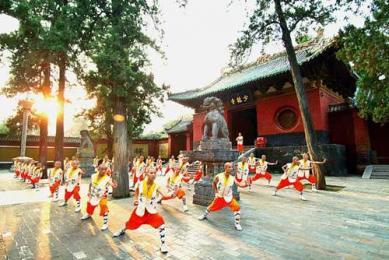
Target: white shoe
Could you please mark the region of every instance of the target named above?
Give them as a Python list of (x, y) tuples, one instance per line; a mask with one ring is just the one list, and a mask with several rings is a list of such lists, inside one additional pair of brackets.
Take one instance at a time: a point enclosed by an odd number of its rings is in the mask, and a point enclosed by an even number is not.
[(167, 244), (162, 244), (160, 248), (161, 253), (165, 253), (164, 254), (168, 253), (168, 249), (166, 245)]
[(55, 202), (59, 201), (59, 198), (57, 197), (53, 199), (53, 202)]
[(79, 219), (84, 220), (86, 220), (92, 217), (88, 214), (86, 214), (84, 215)]
[(235, 225), (235, 229), (238, 231), (242, 231), (242, 228), (240, 224), (238, 223), (236, 224)]
[(121, 236), (125, 234), (125, 230), (123, 229), (119, 231), (118, 231), (114, 233), (113, 232), (113, 237), (117, 237)]
[(187, 205), (183, 205), (183, 211), (186, 212), (188, 211), (188, 209)]
[(318, 192), (318, 191), (314, 185), (312, 185), (312, 192)]
[(200, 216), (199, 215), (198, 220), (203, 221), (201, 220), (206, 220), (207, 218), (208, 217), (204, 214)]
[(67, 202), (66, 203), (65, 201), (58, 206), (63, 207), (67, 206)]
[(272, 195), (273, 196), (277, 196), (277, 191), (274, 191)]
[(76, 213), (81, 211), (81, 207), (76, 207), (75, 211)]
[(103, 224), (101, 228), (101, 231), (104, 231), (108, 229), (108, 224)]
[(307, 200), (302, 194), (301, 196), (301, 200), (303, 201), (307, 201)]

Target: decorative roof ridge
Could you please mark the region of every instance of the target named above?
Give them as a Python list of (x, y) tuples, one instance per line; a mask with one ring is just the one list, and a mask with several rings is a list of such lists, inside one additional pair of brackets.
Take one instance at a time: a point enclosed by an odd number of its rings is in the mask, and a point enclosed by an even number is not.
[[(241, 73), (245, 71), (267, 63), (275, 60), (286, 55), (286, 50), (284, 50), (271, 55), (266, 55), (265, 60), (260, 58), (265, 56), (261, 55), (256, 61), (243, 65), (238, 68), (233, 69), (222, 74), (215, 80), (203, 87), (185, 91), (181, 92), (171, 93), (169, 97), (181, 96), (187, 94), (195, 92), (200, 92), (205, 90), (211, 87), (223, 79), (234, 74)], [(295, 46), (294, 49), (298, 52), (308, 49), (308, 48), (325, 50), (329, 47), (333, 46), (337, 41), (337, 35), (331, 38), (327, 38), (322, 36), (316, 37), (311, 40)]]
[[(249, 63), (243, 64), (237, 68), (233, 68), (224, 72), (221, 76), (221, 78), (237, 73), (242, 72), (247, 69), (260, 65), (263, 65), (278, 58), (282, 57), (286, 55), (286, 49), (273, 54), (265, 54), (260, 56), (254, 61)], [(295, 51), (298, 52), (307, 49), (307, 48), (320, 47), (320, 49), (325, 49), (330, 46), (337, 42), (337, 37), (335, 36), (331, 38), (327, 38), (323, 36), (319, 36), (312, 39), (306, 42), (294, 46)]]

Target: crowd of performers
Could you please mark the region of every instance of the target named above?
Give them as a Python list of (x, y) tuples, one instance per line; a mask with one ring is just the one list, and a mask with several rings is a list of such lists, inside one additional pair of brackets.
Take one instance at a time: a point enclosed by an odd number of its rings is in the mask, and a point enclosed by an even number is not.
[[(134, 207), (127, 222), (123, 226), (123, 228), (113, 234), (114, 237), (124, 235), (126, 230), (133, 230), (143, 225), (149, 225), (158, 230), (161, 244), (160, 250), (164, 253), (168, 251), (165, 241), (166, 232), (164, 219), (157, 209), (157, 204), (162, 204), (163, 201), (177, 199), (181, 201), (183, 213), (188, 211), (186, 191), (196, 182), (200, 181), (203, 175), (203, 165), (199, 160), (189, 164), (188, 158), (180, 154), (177, 159), (173, 156), (166, 162), (159, 158), (139, 156), (130, 161), (129, 176), (132, 181), (130, 188), (134, 193)], [(240, 206), (238, 202), (233, 196), (233, 186), (236, 185), (241, 189), (251, 190), (253, 182), (263, 178), (269, 186), (273, 178), (268, 169), (268, 165), (276, 165), (279, 161), (271, 162), (267, 161), (266, 154), (257, 159), (252, 153), (248, 158), (242, 156), (240, 161), (236, 164), (229, 162), (225, 163), (224, 170), (213, 178), (212, 186), (215, 192), (215, 198), (198, 220), (206, 220), (211, 213), (229, 207), (234, 216), (234, 225), (236, 230), (242, 230), (240, 223)], [(91, 176), (88, 188), (86, 210), (80, 220), (88, 220), (93, 214), (95, 209), (99, 207), (99, 214), (103, 219), (102, 231), (108, 229), (108, 196), (111, 190), (118, 186), (112, 179), (113, 169), (113, 163), (107, 156), (102, 159), (95, 159), (96, 173)], [(80, 167), (78, 159), (74, 157), (70, 160), (66, 159), (62, 169), (62, 162), (56, 161), (53, 168), (48, 169), (49, 190), (52, 201), (59, 201), (59, 187), (64, 186), (63, 202), (59, 206), (66, 207), (72, 198), (76, 203), (75, 212), (81, 212), (81, 197), (80, 192), (81, 178), (84, 173)], [(316, 179), (312, 171), (314, 164), (324, 164), (326, 160), (319, 162), (310, 160), (308, 154), (304, 154), (300, 160), (296, 155), (290, 163), (285, 164), (282, 168), (284, 173), (275, 188), (273, 195), (277, 195), (278, 191), (291, 185), (299, 192), (301, 200), (306, 200), (303, 194), (304, 186), (302, 182), (306, 181), (312, 184), (312, 191), (316, 191)], [(22, 181), (31, 183), (33, 188), (37, 187), (42, 175), (43, 169), (41, 164), (32, 160), (22, 162), (15, 160), (15, 177)], [(155, 181), (158, 176), (166, 176), (166, 185), (160, 185)], [(232, 174), (235, 166), (235, 176)]]

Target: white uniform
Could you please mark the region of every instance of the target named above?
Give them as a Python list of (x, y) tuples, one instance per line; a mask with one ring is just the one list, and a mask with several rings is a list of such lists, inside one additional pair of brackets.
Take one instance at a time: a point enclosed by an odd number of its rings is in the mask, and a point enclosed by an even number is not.
[(258, 163), (256, 167), (256, 173), (261, 174), (263, 174), (267, 172), (268, 164), (268, 162), (267, 161), (263, 161), (261, 158), (258, 162)]
[(312, 166), (310, 160), (308, 160), (304, 161), (303, 159), (299, 161), (299, 170), (298, 177), (304, 177), (309, 178), (310, 174), (310, 170)]
[(154, 182), (151, 188), (153, 189), (152, 193), (151, 198), (148, 198), (146, 194), (144, 194), (144, 185), (147, 181), (147, 179), (141, 181), (138, 186), (139, 190), (138, 201), (138, 205), (135, 212), (137, 216), (142, 217), (145, 213), (146, 209), (148, 213), (152, 214), (156, 214), (157, 212), (156, 206), (157, 204), (157, 192), (159, 185)]
[(106, 196), (107, 191), (107, 187), (109, 183), (111, 178), (107, 175), (105, 175), (99, 179), (98, 174), (98, 173), (91, 175), (91, 189), (90, 194), (91, 196), (89, 202), (94, 206), (98, 205), (101, 199)]
[(248, 163), (239, 162), (238, 165), (237, 174), (237, 178), (239, 179), (243, 179), (241, 180), (247, 181), (248, 176), (249, 172)]
[(224, 173), (221, 173), (217, 175), (218, 179), (218, 181), (216, 185), (217, 189), (217, 191), (216, 196), (222, 198), (228, 203), (232, 201), (233, 197), (233, 193), (234, 177), (230, 175), (229, 176), (227, 180)]
[(68, 192), (72, 192), (77, 185), (79, 185), (79, 176), (81, 172), (81, 169), (79, 168), (75, 168), (77, 169), (69, 168), (65, 175), (65, 182), (67, 183), (66, 188), (66, 189)]

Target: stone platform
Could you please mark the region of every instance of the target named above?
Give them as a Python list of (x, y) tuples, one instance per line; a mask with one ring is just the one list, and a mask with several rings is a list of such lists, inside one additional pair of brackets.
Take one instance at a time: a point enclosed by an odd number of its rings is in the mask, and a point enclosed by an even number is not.
[(225, 162), (231, 162), (236, 160), (239, 154), (237, 151), (231, 150), (203, 150), (201, 151), (196, 150), (192, 151), (182, 151), (183, 155), (189, 157), (191, 161), (195, 161), (198, 160), (204, 162), (212, 162), (216, 163)]
[[(239, 153), (235, 150), (221, 149), (214, 149), (210, 150), (206, 150), (182, 151), (185, 156), (189, 157), (191, 161), (201, 160), (205, 168), (204, 173), (203, 179), (195, 184), (194, 187), (193, 203), (199, 205), (206, 206), (210, 204), (214, 198), (214, 191), (212, 188), (212, 184), (214, 176), (224, 171), (224, 162), (231, 162), (235, 161), (238, 157)], [(240, 200), (239, 192), (234, 184), (233, 192), (233, 196), (238, 200)], [(208, 142), (207, 147), (218, 147), (218, 145), (210, 144)]]
[[(306, 146), (279, 146), (275, 147), (271, 147), (255, 148), (255, 155), (257, 158), (264, 154), (267, 156), (268, 161), (273, 162), (278, 160), (278, 165), (274, 166), (268, 166), (271, 171), (283, 172), (282, 171), (281, 167), (285, 164), (290, 162), (293, 156), (299, 156), (299, 158), (302, 158), (302, 154), (307, 151)], [(346, 176), (348, 173), (346, 162), (345, 146), (336, 144), (323, 144), (319, 146), (323, 153), (323, 157), (327, 159), (327, 163), (324, 166), (328, 176)]]

